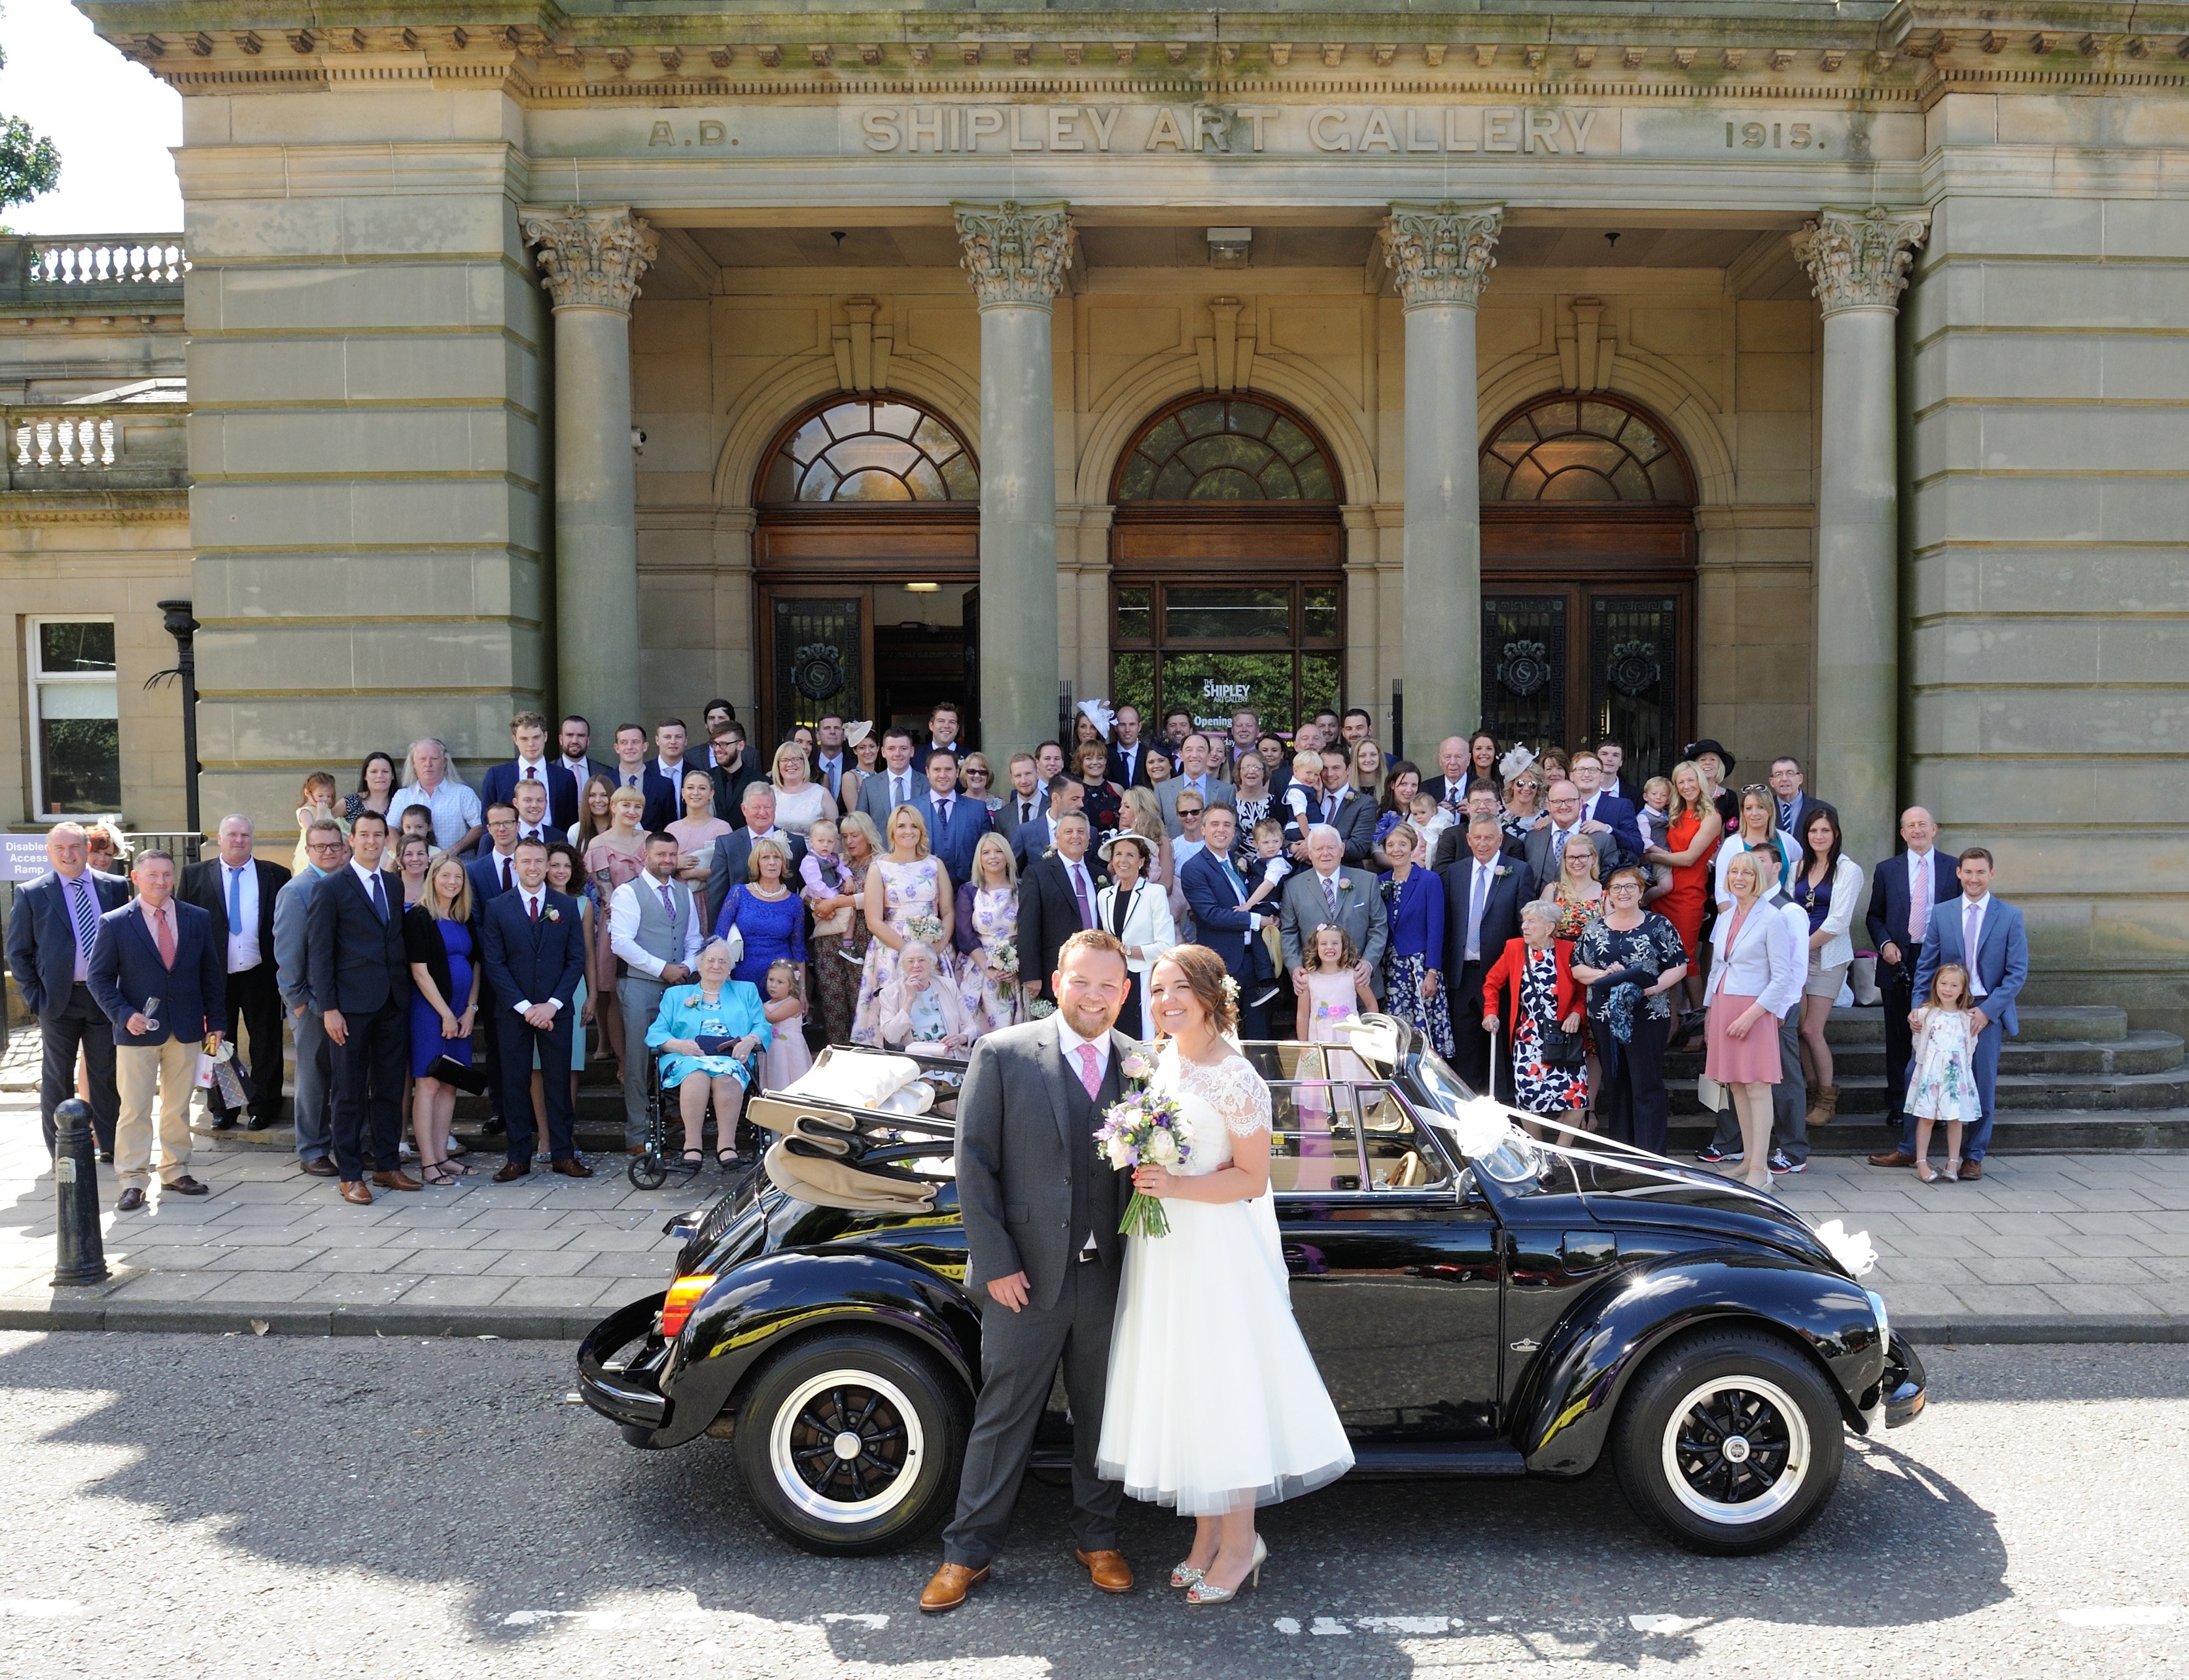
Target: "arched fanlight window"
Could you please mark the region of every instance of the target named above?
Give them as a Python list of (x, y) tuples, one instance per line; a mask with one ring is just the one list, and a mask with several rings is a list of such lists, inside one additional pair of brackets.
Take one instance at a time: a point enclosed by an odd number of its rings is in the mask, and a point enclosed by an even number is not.
[(1165, 412), (1146, 428), (1127, 453), (1118, 472), (1115, 499), (1119, 502), (1193, 502), (1333, 501), (1338, 499), (1333, 474), (1321, 444), (1303, 424), (1265, 402), (1236, 398), (1194, 399)]
[(1484, 502), (1629, 503), (1693, 506), (1696, 496), (1686, 464), (1658, 422), (1618, 403), (1558, 395), (1532, 403), (1507, 418), (1480, 455), (1480, 498)]
[(777, 448), (763, 476), (761, 503), (765, 506), (978, 501), (977, 467), (962, 438), (938, 416), (900, 398), (834, 399), (794, 425)]

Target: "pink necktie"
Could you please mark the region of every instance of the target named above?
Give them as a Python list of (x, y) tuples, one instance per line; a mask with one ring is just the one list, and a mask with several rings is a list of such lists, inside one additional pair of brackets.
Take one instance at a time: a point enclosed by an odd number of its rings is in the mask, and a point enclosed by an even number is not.
[(170, 912), (164, 906), (153, 911), (156, 945), (164, 966), (173, 969), (176, 953), (176, 940), (169, 920)]
[(1076, 1052), (1080, 1062), (1080, 1078), (1090, 1098), (1097, 1096), (1101, 1081), (1098, 1050), (1093, 1044), (1082, 1044)]
[(1917, 860), (1914, 873), (1914, 885), (1910, 916), (1910, 942), (1920, 944), (1926, 932), (1930, 906), (1931, 873), (1928, 857)]

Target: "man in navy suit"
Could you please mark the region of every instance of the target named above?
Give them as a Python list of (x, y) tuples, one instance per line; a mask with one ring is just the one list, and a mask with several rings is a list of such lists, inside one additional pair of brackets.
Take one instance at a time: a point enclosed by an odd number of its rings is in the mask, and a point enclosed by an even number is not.
[(1142, 720), (1139, 709), (1128, 701), (1117, 706), (1114, 719), (1114, 738), (1108, 752), (1107, 778), (1123, 788), (1152, 786), (1147, 770), (1148, 746), (1141, 740)]
[(945, 700), (936, 703), (930, 712), (929, 743), (919, 748), (911, 764), (914, 772), (924, 772), (929, 759), (940, 752), (960, 760), (967, 749), (962, 739), (962, 720), (959, 709), (954, 702)]
[(6, 933), (6, 960), (26, 1007), (39, 1021), (42, 1061), (40, 1104), (42, 1136), (50, 1154), (54, 1144), (54, 1110), (75, 1095), (75, 1071), (80, 1047), (89, 1076), (94, 1139), (101, 1159), (113, 1159), (118, 1104), (112, 1025), (88, 988), (88, 970), (101, 917), (128, 902), (123, 881), (89, 869), (87, 832), (76, 823), (62, 823), (49, 830), (45, 845), (51, 872), (16, 890)]
[[(483, 946), (485, 906), (515, 886), (515, 855), (519, 824), (516, 812), (511, 804), (498, 802), (489, 806), (484, 816), (489, 850), (464, 865), (472, 885), (474, 909), (470, 929), (476, 953)], [(484, 1072), (488, 1083), (489, 1118), (484, 1128), (490, 1135), (505, 1123), (498, 1036), (489, 1029), (486, 1035)], [(479, 1018), (490, 1021), (496, 1018), (491, 979), (482, 971), (478, 1002)]]
[(1936, 849), (1937, 824), (1927, 809), (1914, 806), (1903, 813), (1898, 829), (1906, 850), (1875, 867), (1865, 924), (1877, 960), (1876, 977), (1881, 995), (1887, 1085), (1886, 1124), (1895, 1145), (1869, 1158), (1873, 1165), (1904, 1168), (1914, 1165), (1915, 1121), (1903, 1112), (1912, 1055), (1912, 1033), (1908, 1018), (1918, 1001), (1913, 990), (1915, 964), (1938, 906), (1949, 903), (1960, 895), (1956, 859)]
[[(507, 1162), (494, 1176), (498, 1183), (522, 1179), (532, 1171), (536, 1123), (530, 1100), (530, 1072), (536, 1048), (540, 1066), (550, 1069), (570, 1066), (575, 990), (584, 976), (585, 949), (577, 901), (546, 886), (547, 849), (538, 840), (523, 840), (516, 850), (517, 886), (489, 904), (484, 916), (484, 963), (496, 998), (493, 1027), (499, 1044), (507, 1132)], [(543, 1080), (552, 1171), (579, 1179), (593, 1176), (574, 1148), (574, 1117), (568, 1082), (558, 1077)]]
[(1612, 836), (1615, 850), (1612, 868), (1639, 863), (1643, 849), (1635, 804), (1604, 790), (1604, 771), (1600, 761), (1592, 752), (1576, 753), (1570, 765), (1570, 776), (1581, 796), (1581, 819), (1583, 833), (1598, 833), (1598, 823)]
[(1807, 857), (1807, 828), (1816, 815), (1830, 807), (1806, 794), (1802, 770), (1798, 759), (1784, 755), (1773, 760), (1768, 776), (1773, 804), (1773, 818), (1774, 826), (1793, 841), (1797, 854)]
[[(1915, 1010), (1922, 1007), (1939, 967), (1958, 963), (1969, 971), (1977, 1034), (1973, 1061), (1982, 1112), (1980, 1121), (1965, 1137), (1960, 1180), (1979, 1179), (1996, 1115), (1995, 1087), (2002, 1036), (2018, 1036), (2017, 998), (2028, 978), (2028, 959), (2024, 920), (2019, 909), (1990, 895), (1994, 863), (1988, 849), (1971, 846), (1960, 854), (1957, 873), (1963, 896), (1942, 906), (1926, 929), (1915, 976)], [(1908, 1024), (1916, 1025), (1911, 1010)]]
[(323, 1011), (334, 1089), (332, 1139), (342, 1200), (360, 1206), (372, 1203), (365, 1162), (370, 1149), (372, 1183), (398, 1191), (416, 1191), (421, 1183), (400, 1170), (400, 1097), (409, 1073), (408, 1010), (411, 985), (402, 931), (403, 909), (399, 878), (392, 884), (380, 867), (387, 834), (385, 820), (367, 810), (353, 820), (348, 863), (319, 883), (307, 906), (307, 955), (313, 998)]
[(683, 815), (682, 783), (686, 769), (704, 767), (695, 761), (686, 761), (687, 727), (680, 718), (668, 718), (657, 726), (654, 737), (657, 757), (645, 765), (640, 786), (647, 799), (642, 822), (648, 832), (664, 832), (670, 822), (679, 820)]
[(547, 731), (545, 717), (536, 711), (523, 711), (512, 718), (511, 733), (517, 756), (513, 761), (495, 765), (486, 772), (479, 789), (483, 806), (512, 801), (516, 787), (523, 780), (543, 783), (548, 797), (548, 819), (558, 830), (566, 831), (579, 820), (579, 783), (567, 766), (547, 757)]
[(191, 1145), (188, 1117), (201, 1043), (217, 1052), (223, 1033), (226, 967), (207, 913), (175, 897), (176, 870), (173, 856), (155, 847), (139, 854), (132, 872), (139, 898), (102, 916), (89, 966), (88, 985), (112, 1027), (119, 1106), (116, 1137), (116, 1171), (123, 1186), (116, 1212), (142, 1209), (150, 1176), (155, 1099), (164, 1190), (187, 1196), (206, 1195), (207, 1188), (189, 1174)]
[(1265, 898), (1259, 911), (1245, 908), (1253, 890), (1230, 861), (1236, 834), (1236, 812), (1229, 806), (1211, 805), (1202, 819), (1204, 846), (1179, 868), (1179, 881), (1202, 942), (1221, 956), (1237, 986), (1241, 1037), (1249, 1041), (1270, 1038), (1266, 1000), (1274, 983), (1275, 965), (1261, 930), (1276, 916), (1275, 897)]
[(1476, 815), (1468, 819), (1461, 856), (1438, 871), (1444, 891), (1445, 949), (1441, 958), (1455, 1043), (1455, 1070), (1479, 1093), (1490, 1091), (1491, 1038), (1482, 1030), (1485, 979), (1513, 939), (1520, 936), (1519, 914), (1527, 875), (1525, 866), (1507, 855), (1502, 826), (1494, 815)]
[(958, 789), (959, 763), (949, 752), (936, 752), (930, 755), (925, 768), (925, 789), (913, 801), (927, 826), (930, 853), (943, 863), (953, 889), (970, 880), (974, 851), (981, 837), (990, 829), (990, 816), (982, 802), (967, 796)]
[(2013, 1007), (2029, 978), (2029, 937), (2022, 928), (2022, 914), (2005, 900), (1992, 897), (1992, 854), (1979, 846), (1969, 846), (1954, 873), (1961, 879), (1961, 896), (1941, 905), (1922, 935), (1922, 953), (1915, 961), (1915, 1004), (1906, 1020), (1912, 1030), (1938, 970), (1953, 961), (1968, 970), (1968, 989), (1977, 1003), (1977, 1095), (1983, 1105), (1983, 1117), (1961, 1141), (1961, 1179), (1982, 1179), (1985, 1152), (1992, 1145), (1992, 1123), (1998, 1116), (2000, 1038), (2019, 1038), (2022, 1027)]

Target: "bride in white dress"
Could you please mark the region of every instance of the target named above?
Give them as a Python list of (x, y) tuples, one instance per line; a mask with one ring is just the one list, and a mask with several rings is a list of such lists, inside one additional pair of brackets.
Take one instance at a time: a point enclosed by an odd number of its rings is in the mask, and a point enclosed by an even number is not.
[(1187, 945), (1169, 951), (1149, 974), (1149, 1013), (1165, 1038), (1151, 1089), (1176, 1100), (1191, 1128), (1189, 1159), (1178, 1172), (1146, 1165), (1135, 1171), (1135, 1188), (1162, 1200), (1170, 1233), (1128, 1242), (1097, 1458), (1099, 1472), (1138, 1499), (1171, 1506), (1197, 1520), (1193, 1549), (1170, 1576), (1193, 1604), (1224, 1602), (1259, 1570), (1268, 1553), (1254, 1530), (1254, 1510), (1335, 1481), (1353, 1466), (1351, 1448), (1292, 1312), (1270, 1184), (1271, 1102), (1269, 1089), (1229, 1038), (1236, 1023), (1222, 959), (1203, 947)]

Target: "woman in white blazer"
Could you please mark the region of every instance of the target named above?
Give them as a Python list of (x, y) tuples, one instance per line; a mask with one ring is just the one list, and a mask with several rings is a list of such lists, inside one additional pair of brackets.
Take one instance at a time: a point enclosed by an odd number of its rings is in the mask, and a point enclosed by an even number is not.
[(1732, 905), (1720, 914), (1712, 935), (1713, 959), (1705, 990), (1705, 1077), (1726, 1089), (1734, 1103), (1741, 1127), (1745, 1181), (1755, 1188), (1768, 1188), (1772, 1123), (1772, 1088), (1783, 1078), (1777, 1025), (1798, 1002), (1807, 970), (1803, 914), (1796, 907), (1771, 900), (1768, 854), (1737, 852), (1723, 874)]
[(1813, 810), (1790, 895), (1807, 917), (1808, 961), (1798, 1031), (1803, 1070), (1812, 1097), (1806, 1121), (1812, 1127), (1830, 1123), (1840, 1100), (1832, 1055), (1826, 1040), (1826, 1025), (1854, 953), (1849, 930), (1862, 895), (1865, 873), (1859, 865), (1843, 854), (1841, 830), (1835, 812), (1829, 806)]
[[(1777, 885), (1790, 885), (1800, 856), (1794, 841), (1775, 828), (1776, 807), (1768, 788), (1749, 788), (1742, 794), (1737, 830), (1728, 833), (1718, 849), (1715, 867), (1715, 896), (1721, 917), (1733, 906), (1725, 882), (1726, 869), (1732, 856), (1755, 847), (1768, 848), (1776, 859)], [(1767, 881), (1763, 894), (1768, 897), (1773, 883)]]
[(1118, 1021), (1119, 1029), (1145, 1041), (1157, 1036), (1148, 1011), (1146, 976), (1157, 959), (1179, 942), (1166, 891), (1148, 880), (1151, 847), (1148, 840), (1136, 831), (1122, 831), (1106, 837), (1098, 851), (1112, 879), (1096, 893), (1097, 925), (1117, 936), (1125, 944), (1131, 989)]

